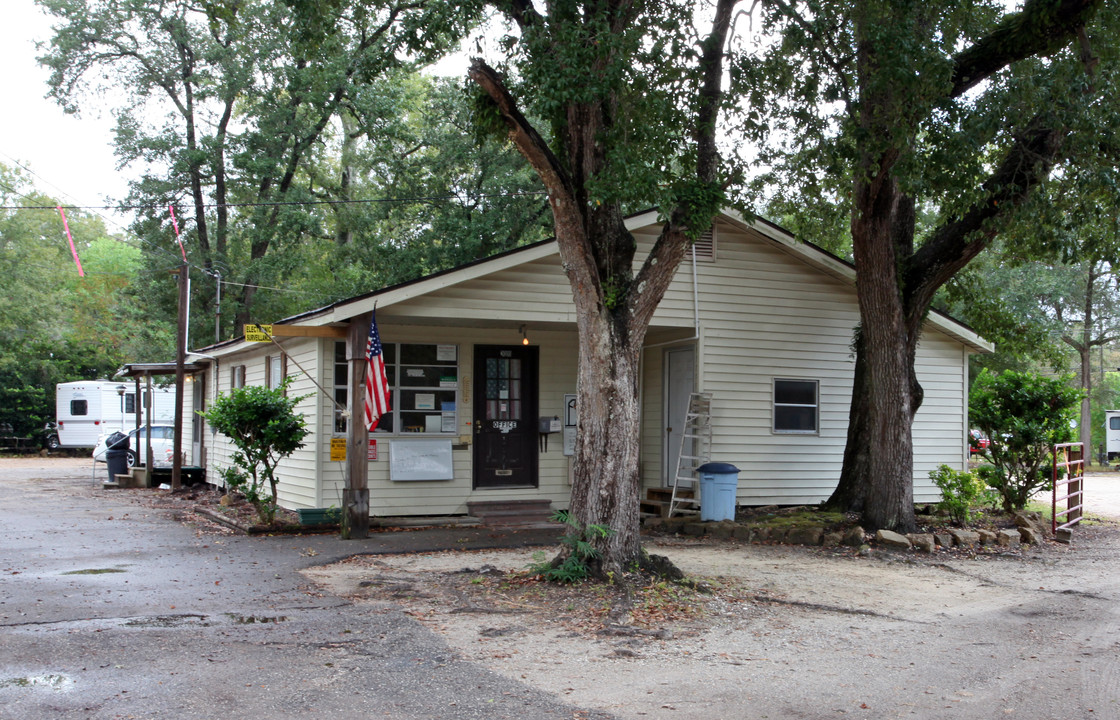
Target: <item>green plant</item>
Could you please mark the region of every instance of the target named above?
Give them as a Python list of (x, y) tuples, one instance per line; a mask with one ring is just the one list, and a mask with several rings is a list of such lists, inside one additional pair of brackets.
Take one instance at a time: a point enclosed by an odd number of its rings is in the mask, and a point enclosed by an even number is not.
[(308, 432), (304, 418), (295, 412), (294, 407), (304, 397), (286, 397), (286, 390), (292, 379), (287, 377), (279, 387), (272, 389), (256, 386), (235, 389), (218, 397), (209, 411), (200, 414), (219, 432), (229, 437), (237, 449), (232, 456), (233, 466), (222, 469), (222, 475), (227, 485), (241, 492), (254, 507), (263, 523), (270, 524), (274, 521), (277, 505), (277, 478), (275, 472), (278, 462), (301, 447)]
[(995, 494), (976, 473), (956, 470), (942, 463), (938, 469), (929, 473), (929, 477), (941, 491), (942, 497), (938, 507), (949, 514), (951, 520), (958, 525), (966, 525), (972, 518), (973, 509), (977, 507), (989, 507), (995, 505), (999, 499)]
[(594, 547), (593, 540), (609, 538), (615, 532), (607, 526), (593, 524), (583, 527), (566, 511), (560, 510), (553, 514), (553, 520), (566, 524), (569, 528), (568, 533), (561, 537), (561, 542), (565, 547), (565, 551), (558, 559), (530, 564), (530, 570), (539, 574), (548, 581), (572, 584), (580, 582), (589, 577), (592, 569), (591, 564), (600, 557), (600, 552)]
[(985, 370), (977, 377), (970, 392), (970, 416), (974, 424), (990, 438), (988, 452), (992, 464), (978, 468), (979, 476), (1000, 495), (1005, 510), (1020, 510), (1036, 492), (1050, 488), (1050, 468), (1053, 446), (1071, 440), (1073, 433), (1071, 422), (1082, 397), (1081, 391), (1069, 384), (1068, 378), (1048, 378), (1033, 374), (1009, 370), (998, 374)]

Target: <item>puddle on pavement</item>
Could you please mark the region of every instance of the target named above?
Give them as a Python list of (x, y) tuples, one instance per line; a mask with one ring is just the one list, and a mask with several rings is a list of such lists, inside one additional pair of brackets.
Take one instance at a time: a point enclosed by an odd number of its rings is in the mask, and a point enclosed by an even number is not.
[(287, 616), (249, 616), (230, 613), (225, 614), (236, 623), (241, 624), (270, 623), (277, 623), (287, 621)]
[(94, 569), (75, 570), (62, 573), (62, 575), (95, 575), (115, 573), (123, 573), (127, 571), (120, 568), (92, 568)]
[(66, 675), (57, 674), (40, 675), (0, 680), (0, 689), (9, 688), (39, 688), (63, 692), (70, 690), (74, 685), (74, 680)]
[(198, 622), (205, 626), (209, 626), (209, 623), (204, 622), (207, 616), (199, 614), (184, 614), (178, 615), (152, 616), (132, 619), (122, 624), (126, 627), (171, 628), (191, 624)]

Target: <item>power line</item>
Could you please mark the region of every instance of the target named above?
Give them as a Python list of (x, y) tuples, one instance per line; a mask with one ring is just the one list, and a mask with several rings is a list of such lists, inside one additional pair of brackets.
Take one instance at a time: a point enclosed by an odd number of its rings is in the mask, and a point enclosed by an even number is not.
[[(353, 200), (308, 200), (232, 203), (202, 203), (203, 208), (238, 208), (335, 205), (363, 205), (385, 203), (427, 202), (459, 200), (457, 195), (439, 195), (396, 198), (386, 198)], [(61, 206), (67, 210), (146, 210), (159, 211), (164, 206), (140, 205), (72, 206), (67, 205)], [(548, 195), (543, 191), (486, 194), (475, 197), (486, 199), (518, 197), (543, 197)], [(0, 206), (0, 210), (56, 210), (57, 206), (20, 205), (22, 206)]]

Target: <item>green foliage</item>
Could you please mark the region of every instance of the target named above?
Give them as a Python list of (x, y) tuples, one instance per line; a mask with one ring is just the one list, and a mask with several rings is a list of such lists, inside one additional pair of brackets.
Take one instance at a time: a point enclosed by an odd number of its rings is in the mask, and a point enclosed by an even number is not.
[(201, 413), (214, 429), (230, 438), (237, 449), (232, 458), (234, 465), (221, 471), (228, 486), (240, 490), (255, 507), (262, 522), (269, 525), (274, 519), (277, 506), (277, 479), (275, 472), (278, 462), (304, 445), (303, 440), (308, 432), (304, 417), (295, 411), (295, 407), (304, 397), (286, 397), (286, 391), (292, 380), (290, 376), (277, 388), (272, 389), (259, 386), (238, 388), (218, 397), (207, 412)]
[(1000, 495), (1005, 510), (1022, 509), (1034, 493), (1049, 488), (1051, 481), (1050, 472), (1053, 445), (1070, 441), (1073, 435), (1071, 424), (1082, 395), (1080, 390), (1069, 385), (1069, 378), (1047, 378), (1033, 374), (1008, 370), (998, 374), (985, 371), (976, 378), (970, 393), (970, 419), (973, 424), (989, 436), (991, 466), (982, 466), (978, 471), (987, 484)]
[(939, 503), (939, 508), (949, 514), (952, 521), (962, 527), (971, 521), (973, 512), (976, 508), (994, 506), (999, 499), (977, 474), (969, 471), (958, 471), (943, 463), (938, 469), (929, 473), (929, 477), (942, 492), (942, 499)]
[[(0, 164), (0, 205), (18, 207), (0, 212), (0, 422), (11, 424), (17, 436), (36, 436), (55, 415), (54, 386), (59, 382), (110, 377), (125, 361), (165, 359), (152, 353), (151, 337), (169, 337), (175, 313), (164, 317), (139, 303), (135, 292), (140, 264), (140, 250), (121, 239), (109, 236), (100, 218), (76, 210), (67, 211), (67, 219), (86, 275), (79, 278), (58, 212), (19, 206), (57, 206), (56, 200), (33, 191), (22, 175)], [(173, 342), (159, 347), (164, 354)]]
[(600, 554), (593, 544), (593, 540), (609, 538), (615, 531), (603, 525), (592, 524), (582, 527), (579, 522), (566, 511), (560, 510), (553, 515), (553, 519), (568, 526), (569, 530), (560, 540), (567, 550), (562, 560), (557, 561), (537, 562), (529, 568), (551, 582), (570, 584), (581, 582), (589, 577), (592, 572), (591, 564), (599, 558)]

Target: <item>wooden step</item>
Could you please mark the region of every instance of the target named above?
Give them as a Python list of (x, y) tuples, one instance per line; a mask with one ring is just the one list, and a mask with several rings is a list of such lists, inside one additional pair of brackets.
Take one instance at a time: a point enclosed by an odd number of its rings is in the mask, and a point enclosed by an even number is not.
[(553, 513), (550, 500), (544, 499), (524, 500), (468, 501), (467, 505), (469, 515), (478, 519), (482, 525), (492, 527), (521, 528), (555, 527), (559, 525), (552, 519)]

